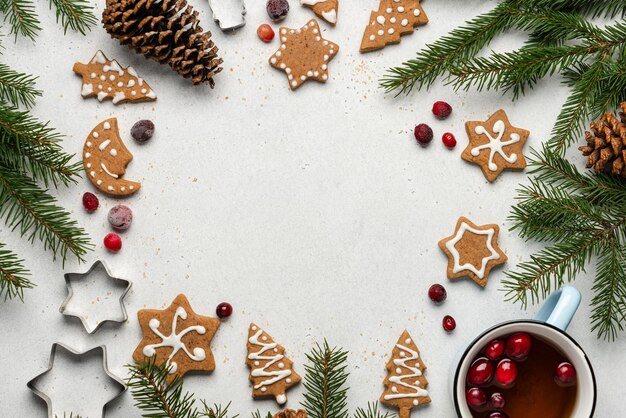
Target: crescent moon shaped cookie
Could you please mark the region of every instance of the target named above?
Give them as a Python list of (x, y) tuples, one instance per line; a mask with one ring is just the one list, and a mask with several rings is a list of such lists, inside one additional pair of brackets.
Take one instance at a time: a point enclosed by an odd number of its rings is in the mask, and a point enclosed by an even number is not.
[(83, 149), (83, 165), (89, 179), (96, 188), (105, 193), (115, 196), (123, 196), (130, 195), (138, 191), (141, 186), (139, 182), (130, 181), (120, 178), (126, 173), (126, 167), (134, 157), (123, 143), (120, 137), (116, 118), (110, 118), (97, 125), (91, 132), (85, 141)]

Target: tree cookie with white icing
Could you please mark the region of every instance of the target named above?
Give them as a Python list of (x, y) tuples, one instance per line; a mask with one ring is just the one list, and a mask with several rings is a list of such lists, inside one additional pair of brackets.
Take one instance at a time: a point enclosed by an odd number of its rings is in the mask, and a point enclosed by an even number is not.
[(392, 356), (386, 366), (388, 373), (384, 381), (385, 390), (380, 398), (380, 402), (399, 409), (399, 418), (409, 418), (411, 413), (412, 408), (431, 403), (431, 399), (426, 389), (428, 382), (424, 375), (426, 367), (421, 358), (419, 350), (407, 330), (405, 330), (392, 350)]
[(421, 6), (419, 0), (380, 0), (379, 6), (378, 10), (371, 12), (369, 23), (364, 32), (360, 48), (360, 52), (368, 52), (383, 48), (387, 45), (399, 43), (402, 35), (414, 32), (414, 27), (424, 25), (428, 23), (428, 19)]
[(293, 370), (293, 362), (284, 355), (285, 349), (274, 341), (272, 337), (255, 324), (251, 323), (249, 329), (247, 347), (247, 352), (246, 363), (250, 369), (249, 379), (253, 385), (252, 398), (274, 397), (279, 405), (284, 405), (287, 401), (286, 391), (291, 387), (301, 381), (301, 377)]
[(104, 100), (112, 100), (112, 103), (116, 105), (128, 102), (143, 102), (156, 100), (156, 95), (150, 86), (137, 73), (132, 67), (123, 68), (116, 60), (109, 60), (99, 49), (89, 63), (85, 64), (78, 62), (74, 64), (73, 71), (82, 77), (82, 85), (81, 94), (83, 98), (96, 97), (101, 102)]
[(460, 156), (464, 160), (479, 165), (485, 177), (489, 182), (493, 182), (504, 169), (515, 170), (522, 170), (527, 166), (522, 150), (530, 132), (524, 129), (514, 127), (510, 122), (504, 110), (500, 109), (496, 112), (486, 121), (469, 121), (465, 123), (466, 131), (469, 138), (469, 143)]
[(143, 309), (138, 312), (138, 318), (143, 334), (143, 338), (133, 353), (133, 359), (137, 362), (145, 361), (154, 357), (157, 365), (165, 364), (169, 369), (168, 382), (172, 381), (176, 376), (182, 377), (190, 371), (201, 371), (210, 372), (215, 369), (215, 362), (210, 345), (213, 338), (220, 325), (220, 319), (199, 315), (193, 311), (185, 295), (180, 294), (174, 300), (170, 306), (164, 310), (148, 309)]
[(499, 225), (491, 224), (479, 226), (464, 217), (460, 217), (457, 222), (454, 234), (439, 241), (439, 246), (448, 258), (447, 277), (452, 280), (463, 277), (469, 277), (482, 287), (486, 287), (491, 269), (506, 262), (508, 257), (498, 246)]
[(86, 138), (83, 149), (83, 165), (88, 178), (96, 188), (105, 193), (115, 196), (124, 196), (133, 194), (139, 190), (141, 183), (122, 179), (128, 165), (133, 158), (133, 156), (123, 143), (120, 137), (116, 118), (110, 118), (97, 125)]
[(338, 0), (300, 0), (301, 4), (302, 5), (311, 9), (316, 15), (330, 24), (335, 26), (337, 22), (338, 10)]

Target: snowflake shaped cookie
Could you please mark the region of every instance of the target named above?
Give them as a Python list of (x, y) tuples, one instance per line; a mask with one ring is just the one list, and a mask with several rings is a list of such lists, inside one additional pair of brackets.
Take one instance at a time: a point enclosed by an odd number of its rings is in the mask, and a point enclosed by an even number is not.
[(138, 319), (144, 335), (142, 340), (133, 354), (133, 358), (137, 363), (156, 356), (156, 364), (165, 364), (170, 368), (169, 382), (177, 376), (183, 377), (188, 371), (205, 371), (209, 372), (215, 370), (215, 362), (210, 346), (211, 341), (220, 325), (219, 319), (198, 315), (193, 311), (186, 297), (182, 294), (177, 296), (169, 307), (164, 310), (156, 310), (146, 309), (138, 311)]
[(279, 28), (280, 47), (268, 60), (273, 67), (286, 72), (291, 90), (295, 90), (306, 81), (310, 79), (325, 83), (328, 78), (328, 63), (337, 53), (339, 49), (338, 45), (325, 39), (321, 35), (318, 23), (314, 18), (300, 29), (294, 29), (283, 27)]
[(486, 286), (491, 269), (498, 265), (504, 264), (507, 260), (506, 254), (498, 247), (497, 242), (499, 231), (498, 225), (492, 224), (478, 226), (465, 217), (460, 217), (457, 222), (454, 234), (438, 242), (439, 246), (448, 258), (447, 276), (450, 280), (462, 277), (469, 277), (482, 287)]
[(523, 170), (526, 166), (526, 162), (521, 150), (529, 135), (529, 131), (512, 126), (504, 110), (498, 110), (486, 121), (470, 121), (465, 124), (469, 139), (469, 143), (460, 157), (469, 162), (479, 165), (484, 175), (488, 181), (493, 182), (504, 169)]

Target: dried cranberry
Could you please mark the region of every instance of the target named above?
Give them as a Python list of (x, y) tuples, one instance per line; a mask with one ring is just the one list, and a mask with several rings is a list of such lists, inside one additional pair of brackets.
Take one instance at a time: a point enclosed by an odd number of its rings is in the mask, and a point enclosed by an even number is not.
[(267, 0), (266, 6), (267, 12), (270, 18), (274, 21), (279, 21), (284, 19), (287, 15), (289, 11), (289, 4), (287, 0)]
[(131, 136), (139, 143), (143, 143), (149, 140), (154, 134), (155, 126), (153, 122), (149, 120), (140, 120), (133, 125), (131, 129)]
[(133, 216), (132, 212), (130, 208), (124, 205), (117, 205), (110, 209), (108, 215), (108, 220), (110, 224), (114, 229), (121, 230), (125, 230), (129, 228), (132, 222)]
[(86, 210), (90, 213), (96, 211), (99, 206), (99, 200), (97, 196), (92, 193), (88, 192), (83, 193), (82, 201), (83, 205)]
[(429, 143), (433, 138), (433, 132), (431, 128), (426, 124), (422, 123), (415, 126), (414, 131), (414, 135), (416, 139), (421, 145), (425, 145)]
[(433, 284), (429, 289), (428, 291), (428, 295), (431, 300), (436, 303), (441, 303), (446, 299), (447, 295), (447, 293), (445, 289), (442, 285), (438, 284)]
[(442, 101), (438, 101), (433, 104), (432, 111), (436, 118), (441, 119), (445, 119), (450, 115), (452, 111), (452, 107), (446, 102)]
[(494, 368), (493, 363), (486, 358), (482, 357), (475, 360), (471, 365), (468, 371), (467, 377), (467, 381), (470, 385), (475, 386), (482, 386), (488, 384), (492, 380), (494, 372)]

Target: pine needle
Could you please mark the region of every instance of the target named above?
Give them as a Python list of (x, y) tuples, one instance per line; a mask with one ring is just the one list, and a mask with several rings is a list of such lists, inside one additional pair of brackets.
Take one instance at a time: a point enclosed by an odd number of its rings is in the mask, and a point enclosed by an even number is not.
[(9, 23), (11, 27), (10, 34), (14, 35), (17, 40), (18, 35), (25, 36), (33, 40), (41, 29), (40, 24), (35, 9), (34, 3), (30, 0), (0, 0), (0, 10), (5, 16), (4, 21)]
[(395, 414), (387, 412), (385, 413), (381, 412), (378, 408), (378, 402), (368, 403), (367, 409), (359, 407), (355, 410), (353, 417), (356, 418), (395, 418), (396, 416)]
[(0, 63), (0, 101), (8, 102), (13, 107), (23, 106), (29, 108), (33, 106), (35, 102), (35, 98), (42, 95), (42, 92), (34, 88), (36, 77), (13, 70), (5, 64)]
[(5, 301), (16, 297), (23, 301), (23, 290), (35, 287), (27, 277), (29, 274), (23, 265), (23, 260), (19, 259), (13, 252), (5, 249), (5, 244), (0, 243), (0, 297), (3, 297)]
[(63, 26), (65, 34), (69, 28), (82, 34), (85, 35), (98, 21), (93, 12), (94, 9), (89, 0), (50, 0), (50, 9), (54, 5), (56, 9), (56, 15), (57, 23), (59, 23)]

